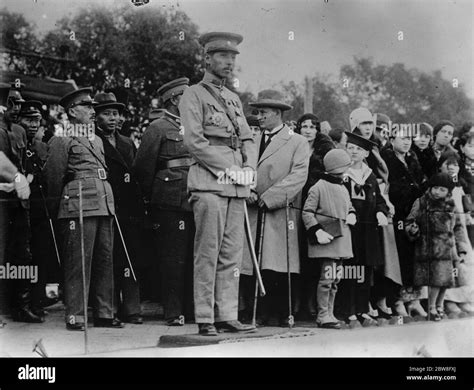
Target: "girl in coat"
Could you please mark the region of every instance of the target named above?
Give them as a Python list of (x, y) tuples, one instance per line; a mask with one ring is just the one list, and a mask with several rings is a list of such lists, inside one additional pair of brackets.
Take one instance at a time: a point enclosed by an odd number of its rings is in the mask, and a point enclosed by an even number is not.
[(429, 188), (423, 196), (416, 200), (409, 215), (406, 220), (405, 230), (409, 238), (415, 241), (414, 272), (414, 286), (429, 286), (429, 312), (431, 321), (440, 321), (444, 315), (443, 303), (446, 289), (454, 285), (453, 267), (460, 261), (464, 261), (467, 251), (467, 241), (459, 213), (451, 197), (451, 193), (454, 187), (454, 183), (449, 175), (445, 173), (437, 173), (430, 181)]
[(433, 130), (432, 126), (427, 123), (421, 123), (419, 126), (419, 130), (416, 136), (413, 141), (412, 150), (416, 155), (420, 163), (422, 169), (427, 179), (431, 178), (436, 172), (436, 167), (437, 159), (434, 151), (432, 146)]
[(350, 200), (349, 194), (344, 186), (342, 177), (351, 164), (351, 159), (345, 151), (338, 149), (333, 149), (327, 153), (323, 160), (326, 173), (310, 190), (303, 211), (302, 216), (308, 237), (308, 257), (320, 264), (320, 277), (317, 288), (317, 295), (318, 315), (316, 321), (319, 327), (327, 328), (340, 329), (341, 325), (333, 315), (334, 304), (339, 282), (338, 271), (343, 261), (353, 256), (351, 240), (351, 233), (348, 225), (354, 225), (356, 221), (355, 213)]
[(346, 173), (345, 185), (350, 195), (352, 205), (355, 209), (358, 222), (351, 228), (352, 244), (354, 258), (345, 262), (344, 266), (351, 266), (358, 267), (362, 272), (363, 278), (349, 278), (341, 280), (336, 302), (336, 312), (350, 325), (355, 325), (354, 321), (358, 321), (364, 326), (373, 326), (378, 324), (369, 314), (370, 309), (369, 302), (375, 267), (382, 267), (384, 263), (381, 233), (378, 226), (388, 226), (388, 208), (380, 192), (375, 175), (364, 161), (374, 144), (370, 141), (352, 133), (347, 133), (347, 150), (353, 163)]

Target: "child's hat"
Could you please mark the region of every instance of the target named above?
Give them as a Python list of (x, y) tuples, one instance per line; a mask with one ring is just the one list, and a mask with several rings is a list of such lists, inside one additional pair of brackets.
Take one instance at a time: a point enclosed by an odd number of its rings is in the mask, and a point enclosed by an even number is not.
[(323, 160), (324, 167), (326, 172), (330, 174), (339, 174), (345, 172), (347, 168), (351, 165), (351, 159), (349, 155), (345, 150), (339, 149), (331, 149), (325, 156)]
[(366, 122), (370, 122), (374, 123), (374, 118), (370, 111), (365, 108), (361, 107), (352, 111), (349, 118), (351, 130), (352, 131), (362, 123)]
[(455, 185), (453, 184), (455, 184), (453, 180), (449, 174), (445, 173), (438, 173), (434, 175), (433, 175), (429, 182), (429, 188), (437, 186), (446, 188), (450, 191), (452, 191)]

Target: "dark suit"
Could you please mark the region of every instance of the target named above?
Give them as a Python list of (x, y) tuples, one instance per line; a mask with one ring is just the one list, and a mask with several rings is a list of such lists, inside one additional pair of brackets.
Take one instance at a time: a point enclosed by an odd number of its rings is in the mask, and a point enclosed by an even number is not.
[[(7, 193), (0, 191), (0, 265), (7, 263), (24, 266), (25, 265), (31, 265), (30, 238), (29, 207), (29, 201), (19, 201), (15, 191)], [(22, 127), (16, 124), (8, 122), (4, 117), (0, 117), (0, 149), (15, 166), (18, 171), (23, 174), (25, 173), (26, 153), (26, 132)], [(15, 309), (19, 309), (29, 306), (30, 302), (30, 285), (29, 280), (16, 280), (11, 283), (11, 295), (14, 299), (13, 305)], [(8, 305), (6, 297), (7, 282), (0, 280), (0, 314), (7, 312)]]
[[(109, 169), (109, 179), (114, 194), (115, 208), (121, 229), (134, 270), (137, 271), (136, 262), (141, 256), (140, 249), (140, 228), (143, 223), (145, 211), (142, 195), (135, 178), (131, 172), (131, 169), (136, 152), (136, 148), (132, 140), (117, 133), (115, 135), (115, 147), (110, 143), (101, 131), (97, 128), (97, 135), (103, 140), (106, 163)], [(129, 316), (140, 314), (140, 298), (138, 280), (135, 282), (128, 263), (123, 245), (117, 228), (116, 227), (114, 241), (114, 274), (115, 308), (120, 317), (124, 319)]]
[(43, 171), (47, 189), (47, 195), (50, 199), (51, 215), (59, 219), (63, 241), (62, 258), (64, 269), (64, 286), (66, 310), (66, 321), (72, 324), (84, 321), (82, 282), (81, 245), (79, 223), (79, 182), (82, 182), (86, 273), (86, 288), (88, 293), (90, 282), (94, 285), (92, 298), (93, 314), (95, 318), (113, 318), (113, 261), (112, 256), (114, 231), (113, 227), (114, 201), (111, 185), (105, 177), (106, 168), (102, 140), (96, 136), (90, 141), (85, 137), (76, 137), (54, 136), (49, 142), (50, 149)]
[(159, 227), (156, 231), (158, 248), (161, 262), (161, 269), (165, 318), (171, 319), (181, 315), (192, 316), (192, 275), (194, 228), (193, 214), (187, 199), (187, 179), (189, 166), (185, 165), (173, 167), (167, 167), (170, 163), (182, 161), (191, 158), (183, 143), (183, 136), (180, 131), (180, 122), (178, 117), (167, 112), (164, 116), (152, 122), (144, 134), (134, 165), (136, 176), (148, 202), (154, 224)]

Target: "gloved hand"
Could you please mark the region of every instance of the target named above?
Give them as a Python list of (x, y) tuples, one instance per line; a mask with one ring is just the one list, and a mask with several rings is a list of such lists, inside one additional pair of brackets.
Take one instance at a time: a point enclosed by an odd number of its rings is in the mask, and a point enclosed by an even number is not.
[(267, 209), (267, 207), (265, 203), (262, 198), (259, 198), (258, 202), (258, 206), (263, 209)]
[(376, 217), (378, 222), (378, 226), (387, 226), (388, 224), (388, 220), (384, 213), (380, 212), (377, 212)]
[(13, 184), (17, 193), (18, 198), (21, 200), (26, 200), (29, 198), (30, 194), (30, 190), (28, 182), (25, 176), (20, 173), (17, 173), (13, 182)]
[(327, 244), (331, 242), (334, 238), (333, 236), (326, 232), (322, 229), (320, 229), (316, 231), (315, 235), (319, 244)]
[(355, 213), (349, 213), (346, 219), (346, 224), (348, 225), (352, 225), (352, 226), (356, 224), (357, 223), (357, 219)]

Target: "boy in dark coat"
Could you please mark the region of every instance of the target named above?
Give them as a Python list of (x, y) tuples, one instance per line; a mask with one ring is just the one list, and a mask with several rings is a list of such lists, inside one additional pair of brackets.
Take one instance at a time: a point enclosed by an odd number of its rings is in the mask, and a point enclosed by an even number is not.
[(379, 226), (387, 226), (388, 207), (380, 192), (376, 176), (364, 161), (368, 156), (374, 144), (369, 140), (352, 133), (347, 133), (347, 149), (352, 161), (352, 166), (347, 170), (346, 175), (345, 185), (349, 192), (352, 204), (355, 209), (358, 223), (351, 228), (352, 243), (354, 258), (345, 263), (345, 266), (361, 267), (363, 274), (363, 278), (342, 279), (340, 283), (340, 290), (336, 302), (336, 312), (341, 314), (347, 323), (358, 320), (364, 326), (378, 325), (369, 315), (369, 300), (374, 268), (383, 266), (384, 262)]
[(414, 272), (414, 286), (429, 286), (429, 311), (431, 320), (438, 321), (444, 317), (443, 305), (446, 289), (454, 286), (453, 265), (464, 261), (468, 248), (466, 237), (459, 213), (451, 197), (451, 193), (455, 185), (448, 173), (437, 173), (430, 181), (430, 187), (424, 195), (416, 200), (409, 215), (406, 220), (405, 229), (409, 238), (415, 241)]

